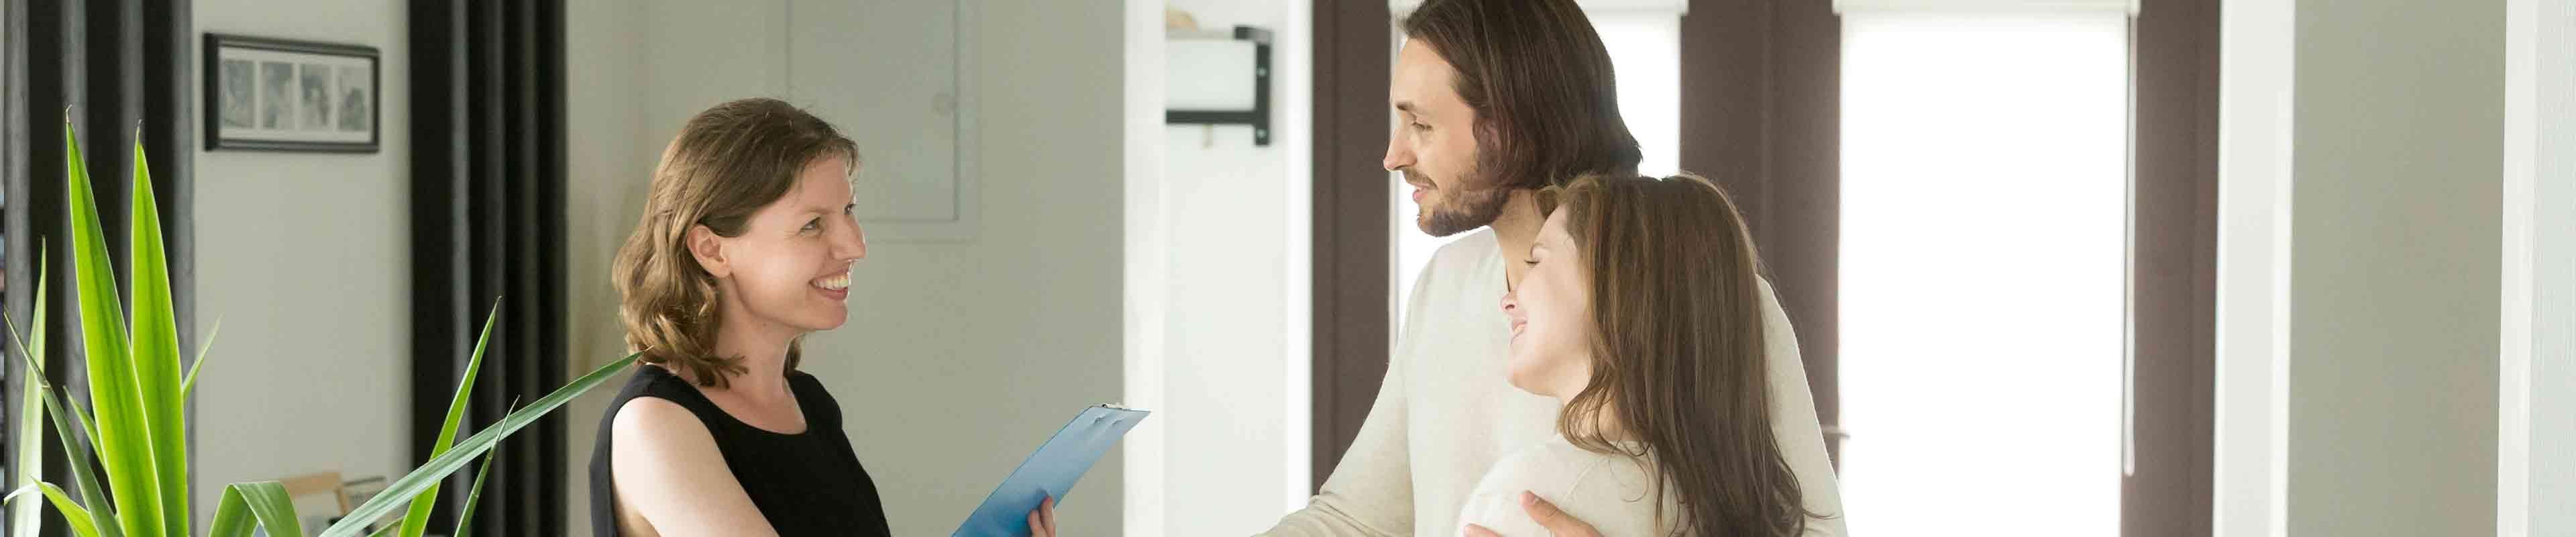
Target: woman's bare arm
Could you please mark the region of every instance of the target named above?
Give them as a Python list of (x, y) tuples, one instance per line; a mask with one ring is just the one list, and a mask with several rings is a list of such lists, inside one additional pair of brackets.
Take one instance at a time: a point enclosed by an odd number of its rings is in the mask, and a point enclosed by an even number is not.
[(618, 410), (612, 426), (612, 467), (614, 488), (621, 512), (637, 513), (650, 528), (635, 528), (631, 533), (673, 537), (728, 536), (773, 537), (777, 535), (728, 468), (706, 426), (687, 410), (664, 399), (640, 397), (629, 400)]

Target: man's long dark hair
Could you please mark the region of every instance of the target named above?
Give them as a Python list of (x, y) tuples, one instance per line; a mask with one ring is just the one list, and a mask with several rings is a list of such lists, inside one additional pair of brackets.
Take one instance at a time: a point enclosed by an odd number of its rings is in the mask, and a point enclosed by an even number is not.
[(1402, 32), (1428, 46), (1456, 70), (1455, 91), (1477, 115), (1478, 169), (1494, 186), (1533, 189), (1565, 183), (1584, 174), (1634, 175), (1642, 154), (1619, 111), (1611, 60), (1598, 34), (1574, 0), (1427, 0), (1403, 20)]

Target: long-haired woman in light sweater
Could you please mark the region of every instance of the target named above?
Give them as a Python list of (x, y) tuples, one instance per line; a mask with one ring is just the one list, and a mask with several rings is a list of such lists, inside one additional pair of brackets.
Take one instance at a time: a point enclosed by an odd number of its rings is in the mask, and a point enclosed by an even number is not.
[(1508, 378), (1516, 388), (1562, 401), (1555, 436), (1504, 458), (1489, 470), (1461, 512), (1461, 531), (1468, 535), (1549, 535), (1522, 512), (1543, 500), (1607, 536), (1792, 536), (1804, 534), (1824, 516), (1805, 508), (1799, 482), (1775, 437), (1771, 410), (1775, 379), (1764, 353), (1766, 338), (1789, 337), (1766, 329), (1758, 259), (1743, 218), (1719, 188), (1704, 178), (1686, 175), (1667, 178), (1588, 176), (1541, 194), (1541, 205), (1554, 204), (1524, 262), (1529, 267), (1519, 286), (1504, 296), (1501, 305), (1512, 324)]

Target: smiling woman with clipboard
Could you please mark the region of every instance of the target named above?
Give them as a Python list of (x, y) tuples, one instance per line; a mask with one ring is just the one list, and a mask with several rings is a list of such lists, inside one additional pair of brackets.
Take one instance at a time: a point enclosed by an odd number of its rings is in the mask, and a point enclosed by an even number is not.
[[(652, 179), (641, 222), (613, 261), (628, 344), (642, 354), (636, 372), (603, 415), (590, 469), (594, 528), (599, 536), (889, 535), (879, 494), (844, 433), (839, 405), (817, 379), (797, 370), (800, 337), (846, 323), (850, 265), (866, 256), (865, 237), (850, 213), (854, 205), (850, 180), (860, 161), (856, 146), (825, 121), (774, 98), (724, 102), (692, 118), (672, 141)], [(1054, 535), (1052, 501), (1043, 499), (1025, 515), (1038, 536)]]

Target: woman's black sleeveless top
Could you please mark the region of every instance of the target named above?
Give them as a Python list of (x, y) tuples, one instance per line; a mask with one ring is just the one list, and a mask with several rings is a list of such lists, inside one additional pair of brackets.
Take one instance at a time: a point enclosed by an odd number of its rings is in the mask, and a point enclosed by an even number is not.
[(805, 433), (783, 434), (756, 428), (733, 418), (683, 379), (658, 366), (640, 365), (600, 419), (593, 457), (590, 464), (591, 515), (595, 536), (619, 537), (617, 506), (612, 477), (612, 427), (617, 411), (635, 397), (661, 398), (689, 410), (708, 428), (726, 464), (756, 506), (780, 536), (876, 536), (891, 535), (875, 485), (857, 459), (843, 428), (840, 407), (820, 382), (803, 372), (788, 372), (790, 387), (807, 422)]

